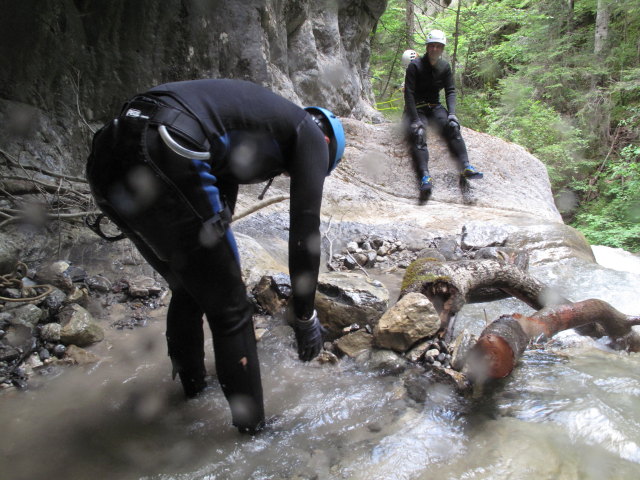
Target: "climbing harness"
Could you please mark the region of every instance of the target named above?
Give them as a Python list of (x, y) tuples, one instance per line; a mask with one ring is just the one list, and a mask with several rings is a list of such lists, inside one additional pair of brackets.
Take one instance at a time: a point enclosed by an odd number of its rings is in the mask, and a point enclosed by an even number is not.
[(166, 125), (159, 125), (158, 130), (160, 136), (164, 142), (171, 150), (177, 154), (186, 158), (192, 159), (203, 160), (209, 160), (211, 156), (209, 152), (202, 152), (190, 150), (176, 142), (171, 136), (167, 129)]

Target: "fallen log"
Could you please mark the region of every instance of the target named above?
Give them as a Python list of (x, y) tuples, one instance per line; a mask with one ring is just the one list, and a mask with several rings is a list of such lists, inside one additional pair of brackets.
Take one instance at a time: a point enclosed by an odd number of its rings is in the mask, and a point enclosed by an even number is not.
[(584, 301), (544, 308), (530, 316), (515, 314), (502, 316), (485, 328), (476, 343), (470, 351), (463, 370), (474, 383), (483, 383), (488, 380), (503, 378), (510, 374), (528, 345), (529, 341), (541, 337), (549, 338), (561, 331), (593, 323), (600, 325), (606, 334), (614, 341), (621, 340), (630, 333), (633, 325), (640, 325), (640, 316), (629, 316), (619, 311), (606, 302), (598, 299), (589, 299)]
[(534, 309), (538, 310), (550, 305), (571, 304), (570, 300), (562, 297), (554, 290), (549, 288), (527, 273), (517, 265), (496, 259), (464, 260), (453, 262), (443, 262), (433, 258), (422, 258), (412, 263), (406, 271), (401, 288), (400, 298), (411, 292), (417, 292), (427, 296), (439, 313), (442, 324), (442, 331), (447, 332), (450, 319), (467, 303), (478, 301), (478, 291), (499, 289), (509, 296), (516, 297)]

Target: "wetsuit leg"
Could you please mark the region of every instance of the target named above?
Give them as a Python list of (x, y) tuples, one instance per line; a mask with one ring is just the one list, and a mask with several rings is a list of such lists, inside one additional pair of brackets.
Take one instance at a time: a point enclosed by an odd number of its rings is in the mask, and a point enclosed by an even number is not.
[(248, 321), (240, 330), (230, 335), (213, 334), (216, 370), (220, 384), (231, 408), (233, 424), (242, 432), (253, 433), (259, 430), (263, 425), (264, 419), (263, 398), (255, 334), (252, 322)]
[(432, 110), (431, 117), (439, 127), (440, 131), (443, 133), (451, 152), (458, 161), (462, 169), (469, 165), (468, 155), (465, 143), (461, 135), (461, 130), (459, 125), (452, 127), (448, 121), (448, 111), (442, 106), (438, 106)]
[(220, 384), (231, 408), (233, 422), (240, 430), (249, 432), (259, 429), (264, 419), (263, 398), (257, 349), (252, 320), (253, 309), (247, 297), (239, 266), (235, 260), (233, 249), (227, 242), (223, 241), (209, 247), (201, 247), (190, 251), (185, 259), (188, 268), (175, 270), (176, 276), (193, 297), (197, 299), (204, 311), (213, 335), (216, 370)]
[(405, 121), (407, 130), (407, 137), (409, 145), (409, 148), (413, 163), (419, 180), (429, 175), (428, 165), (429, 159), (429, 154), (426, 141), (426, 130), (428, 123), (427, 117), (420, 111), (419, 113), (419, 117), (425, 128), (425, 137), (423, 141), (419, 141), (412, 133), (408, 120)]
[(205, 355), (204, 350), (203, 311), (190, 294), (182, 287), (172, 288), (172, 295), (167, 314), (167, 328), (166, 335), (169, 355), (172, 361), (173, 375), (178, 375), (182, 384), (186, 397), (193, 397), (206, 387), (205, 377), (206, 373), (204, 362)]
[(135, 232), (131, 231), (125, 222), (112, 207), (99, 197), (95, 198), (101, 209), (118, 227), (136, 247), (148, 263), (167, 281), (172, 292), (167, 314), (167, 329), (166, 333), (168, 352), (173, 368), (173, 376), (178, 375), (182, 384), (186, 396), (192, 398), (206, 387), (205, 377), (206, 373), (204, 362), (204, 338), (202, 322), (203, 311), (192, 297), (181, 285), (172, 274), (168, 263), (161, 260)]

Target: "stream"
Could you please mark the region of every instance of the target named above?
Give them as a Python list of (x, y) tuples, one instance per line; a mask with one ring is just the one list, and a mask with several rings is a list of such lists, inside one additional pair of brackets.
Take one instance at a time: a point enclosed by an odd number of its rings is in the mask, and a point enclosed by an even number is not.
[[(172, 381), (164, 337), (164, 311), (159, 309), (145, 327), (128, 330), (109, 329), (106, 340), (91, 349), (104, 360), (90, 366), (47, 371), (30, 382), (31, 388), (24, 392), (12, 391), (0, 397), (0, 478), (10, 480), (45, 478), (72, 480), (89, 479), (192, 480), (239, 479), (625, 479), (640, 478), (640, 355), (610, 350), (605, 342), (564, 331), (547, 343), (530, 347), (512, 375), (475, 399), (462, 398), (443, 385), (432, 386), (420, 404), (407, 396), (401, 375), (385, 374), (371, 368), (366, 360), (342, 359), (338, 364), (300, 364), (295, 353), (293, 331), (280, 319), (273, 319), (259, 345), (267, 415), (273, 418), (269, 430), (253, 438), (240, 435), (231, 424), (227, 405), (214, 377), (204, 396), (185, 402), (178, 381)], [(574, 301), (599, 297), (626, 314), (640, 314), (640, 268), (633, 270), (627, 252), (608, 251), (602, 266), (573, 259), (534, 268), (532, 274)], [(503, 313), (532, 311), (514, 298), (495, 302), (465, 306), (455, 325), (479, 334), (486, 322)], [(400, 276), (377, 277), (397, 293)], [(207, 368), (213, 373), (211, 338), (207, 337)]]

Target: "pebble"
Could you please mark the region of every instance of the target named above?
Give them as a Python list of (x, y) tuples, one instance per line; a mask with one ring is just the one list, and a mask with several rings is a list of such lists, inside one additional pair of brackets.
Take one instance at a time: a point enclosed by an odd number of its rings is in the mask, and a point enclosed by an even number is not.
[(40, 360), (44, 361), (50, 358), (50, 351), (45, 348), (41, 348), (38, 353)]
[(66, 347), (62, 344), (57, 344), (53, 349), (53, 353), (56, 357), (61, 358), (63, 357), (66, 352)]
[(431, 349), (431, 348), (426, 351), (425, 356), (436, 357), (440, 354), (440, 351), (436, 349)]

